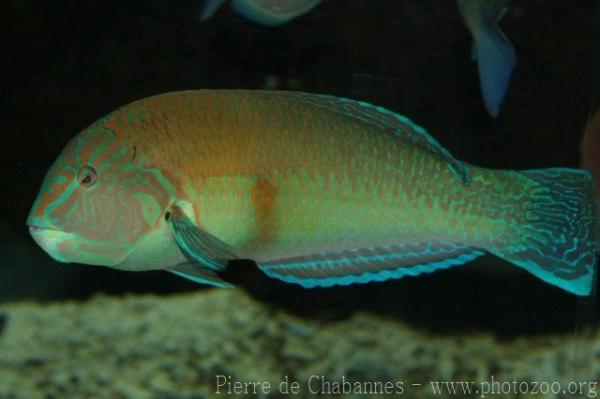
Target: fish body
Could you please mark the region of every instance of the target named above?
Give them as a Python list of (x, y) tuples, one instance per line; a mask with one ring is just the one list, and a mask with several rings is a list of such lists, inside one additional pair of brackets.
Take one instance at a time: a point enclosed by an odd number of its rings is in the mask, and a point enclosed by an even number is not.
[(385, 280), (424, 273), (468, 262), (487, 251), (506, 259), (550, 283), (580, 295), (589, 294), (595, 257), (595, 211), (589, 174), (572, 168), (525, 171), (500, 171), (481, 168), (458, 161), (422, 128), (399, 114), (366, 103), (329, 96), (290, 92), (202, 90), (170, 93), (137, 101), (104, 116), (73, 139), (50, 169), (27, 221), (37, 242), (57, 260), (103, 265), (130, 270), (166, 269), (201, 282), (224, 286), (217, 275), (231, 258), (253, 259), (268, 276), (311, 287)]
[[(258, 24), (266, 26), (277, 26), (285, 24), (291, 20), (308, 12), (319, 4), (322, 0), (232, 0), (231, 5), (235, 11), (249, 20)], [(204, 6), (200, 20), (205, 21), (211, 18), (212, 16), (227, 0), (206, 0)]]
[(508, 7), (508, 0), (456, 0), (462, 17), (474, 40), (472, 59), (477, 60), (482, 93), (486, 110), (490, 116), (497, 118), (508, 87), (511, 76), (516, 64), (516, 53), (513, 46), (498, 26), (498, 22), (504, 15)]

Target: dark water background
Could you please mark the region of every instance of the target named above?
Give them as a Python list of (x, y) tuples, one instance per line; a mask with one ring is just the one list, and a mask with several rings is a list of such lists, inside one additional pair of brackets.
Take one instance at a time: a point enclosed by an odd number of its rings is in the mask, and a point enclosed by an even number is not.
[[(276, 88), (332, 94), (367, 101), (390, 108), (423, 125), (461, 160), (492, 168), (535, 168), (578, 165), (581, 131), (600, 94), (597, 85), (598, 13), (596, 0), (515, 1), (500, 25), (517, 49), (518, 63), (499, 120), (493, 120), (484, 113), (475, 63), (470, 60), (471, 39), (453, 1), (423, 0), (327, 0), (307, 15), (279, 28), (257, 27), (224, 6), (208, 23), (198, 23), (201, 1), (122, 1), (100, 0), (47, 2), (15, 0), (0, 3), (2, 62), (0, 189), (0, 301), (34, 298), (43, 301), (72, 298), (83, 299), (100, 292), (115, 294), (138, 292), (165, 294), (204, 288), (164, 272), (130, 273), (103, 268), (53, 262), (29, 237), (24, 222), (48, 167), (71, 137), (99, 117), (135, 99), (169, 91), (200, 88)], [(506, 337), (523, 334), (570, 331), (574, 327), (576, 298), (544, 283), (490, 255), (468, 265), (422, 277), (342, 288), (307, 290), (270, 280), (258, 273), (251, 263), (234, 264), (226, 276), (271, 306), (285, 306), (293, 312), (325, 320), (340, 319), (359, 309), (403, 320), (436, 332), (489, 330)]]

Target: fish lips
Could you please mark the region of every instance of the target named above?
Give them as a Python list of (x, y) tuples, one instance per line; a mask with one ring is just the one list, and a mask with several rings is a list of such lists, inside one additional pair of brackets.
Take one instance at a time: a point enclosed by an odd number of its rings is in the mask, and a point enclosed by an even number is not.
[(55, 228), (33, 223), (30, 224), (28, 219), (28, 224), (29, 232), (35, 242), (54, 259), (57, 261), (65, 263), (69, 263), (70, 261), (61, 255), (61, 247), (67, 245), (72, 241), (74, 234), (69, 232), (60, 231)]
[(56, 261), (64, 263), (76, 263), (101, 266), (114, 266), (119, 264), (131, 253), (131, 247), (129, 244), (115, 243), (105, 240), (91, 240), (74, 231), (65, 231), (60, 229), (40, 218), (33, 216), (26, 220), (30, 234), (36, 243), (49, 255)]

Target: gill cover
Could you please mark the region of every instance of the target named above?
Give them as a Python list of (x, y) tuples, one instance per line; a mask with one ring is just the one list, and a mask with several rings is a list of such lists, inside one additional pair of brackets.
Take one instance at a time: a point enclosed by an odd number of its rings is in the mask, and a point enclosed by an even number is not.
[(106, 126), (109, 118), (105, 117), (90, 126), (70, 141), (49, 170), (28, 219), (28, 225), (44, 230), (57, 237), (52, 246), (43, 247), (54, 258), (66, 261), (109, 266), (118, 264), (132, 252), (136, 242), (153, 228), (161, 218), (168, 204), (173, 185), (165, 178), (159, 169), (150, 166), (141, 150), (129, 141), (127, 137)]

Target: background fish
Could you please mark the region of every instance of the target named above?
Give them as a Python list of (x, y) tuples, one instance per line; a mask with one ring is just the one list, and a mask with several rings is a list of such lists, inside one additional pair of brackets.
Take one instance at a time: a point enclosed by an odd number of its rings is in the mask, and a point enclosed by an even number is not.
[(498, 22), (507, 10), (508, 0), (456, 0), (462, 17), (474, 40), (472, 56), (478, 63), (480, 83), (486, 110), (495, 119), (498, 115), (513, 71), (516, 65), (516, 54), (512, 45), (498, 26)]
[[(276, 26), (285, 24), (291, 20), (308, 12), (319, 4), (322, 0), (232, 0), (231, 5), (236, 12), (250, 20), (256, 23), (267, 26)], [(201, 21), (207, 21), (227, 0), (206, 0), (201, 16)]]
[(590, 171), (591, 172), (595, 182), (595, 197), (598, 202), (600, 199), (600, 130), (600, 111), (597, 111), (589, 120), (585, 127), (581, 144), (581, 167)]
[(489, 170), (459, 162), (422, 128), (397, 113), (362, 102), (328, 96), (293, 92), (203, 90), (172, 93), (136, 101), (98, 120), (70, 141), (49, 171), (27, 221), (33, 238), (56, 260), (109, 266), (127, 270), (165, 269), (198, 281), (227, 286), (217, 275), (232, 258), (252, 258), (268, 276), (309, 287), (343, 285), (411, 276), (463, 264), (488, 251), (525, 269), (545, 281), (580, 296), (590, 294), (595, 257), (595, 212), (590, 175), (582, 170), (562, 168), (520, 171)]

